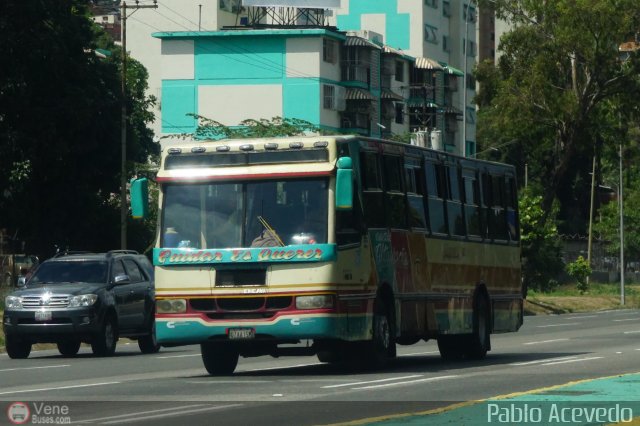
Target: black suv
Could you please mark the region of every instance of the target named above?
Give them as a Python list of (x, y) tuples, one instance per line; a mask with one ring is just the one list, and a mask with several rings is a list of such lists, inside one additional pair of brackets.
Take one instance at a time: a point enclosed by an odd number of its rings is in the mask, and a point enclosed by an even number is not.
[(3, 321), (7, 352), (10, 358), (28, 358), (33, 343), (56, 343), (61, 354), (65, 356), (76, 356), (82, 342), (91, 344), (93, 353), (99, 356), (109, 356), (114, 354), (118, 337), (136, 338), (142, 353), (156, 353), (159, 349), (155, 336), (153, 267), (146, 257), (130, 250), (116, 250), (105, 253), (62, 253), (42, 263), (28, 279), (22, 289), (15, 291), (6, 297)]

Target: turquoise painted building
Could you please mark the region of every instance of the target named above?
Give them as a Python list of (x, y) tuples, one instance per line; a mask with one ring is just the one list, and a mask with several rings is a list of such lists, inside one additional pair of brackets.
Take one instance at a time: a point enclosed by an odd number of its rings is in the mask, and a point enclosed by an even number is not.
[[(161, 32), (152, 34), (162, 42), (161, 122), (163, 134), (192, 133), (198, 125), (198, 115), (229, 126), (238, 126), (247, 119), (295, 118), (305, 120), (321, 128), (336, 132), (380, 136), (400, 135), (417, 129), (446, 130), (448, 114), (453, 120), (459, 111), (448, 103), (447, 89), (454, 87), (460, 71), (431, 59), (407, 55), (404, 51), (385, 45), (382, 35), (371, 31), (341, 32), (326, 28), (280, 29), (271, 28), (200, 32)], [(452, 151), (454, 146), (450, 144), (445, 149)]]

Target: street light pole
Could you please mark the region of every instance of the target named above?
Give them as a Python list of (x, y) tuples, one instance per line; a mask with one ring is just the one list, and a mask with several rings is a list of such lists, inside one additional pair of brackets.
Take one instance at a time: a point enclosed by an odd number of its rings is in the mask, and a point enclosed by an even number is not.
[(126, 38), (126, 30), (127, 6), (126, 2), (122, 2), (121, 8), (122, 8), (121, 18), (122, 24), (122, 62), (121, 69), (122, 73), (121, 78), (121, 167), (120, 196), (121, 200), (120, 219), (120, 229), (121, 249), (127, 249), (127, 218), (126, 185), (127, 181), (126, 170), (126, 121), (127, 117), (126, 98), (126, 81), (127, 61)]
[(462, 156), (466, 158), (466, 138), (467, 116), (467, 65), (468, 51), (467, 53), (468, 45), (468, 27), (470, 12), (470, 2), (466, 4), (466, 13), (464, 14), (465, 20), (465, 32), (463, 48), (463, 94), (463, 109), (462, 142)]
[(126, 184), (127, 185), (126, 165), (127, 125), (127, 109), (126, 104), (127, 100), (126, 93), (127, 83), (126, 79), (127, 69), (126, 25), (127, 17), (127, 9), (133, 9), (133, 13), (139, 9), (148, 8), (157, 8), (156, 0), (153, 5), (140, 5), (128, 6), (124, 0), (121, 5), (121, 25), (122, 29), (121, 38), (122, 45), (121, 88), (121, 163), (120, 196), (121, 200), (120, 217), (120, 231), (121, 249), (127, 249), (127, 216), (128, 210)]
[(590, 201), (589, 226), (588, 237), (587, 258), (587, 262), (590, 268), (591, 264), (592, 240), (592, 233), (593, 217), (594, 203), (595, 181), (595, 175), (596, 159), (595, 154), (593, 158), (592, 175)]
[(622, 143), (620, 143), (619, 162), (619, 219), (620, 247), (620, 302), (623, 307), (625, 303), (625, 292), (624, 288), (625, 282), (624, 271), (625, 273), (624, 258), (624, 230), (623, 207), (623, 184), (622, 161)]

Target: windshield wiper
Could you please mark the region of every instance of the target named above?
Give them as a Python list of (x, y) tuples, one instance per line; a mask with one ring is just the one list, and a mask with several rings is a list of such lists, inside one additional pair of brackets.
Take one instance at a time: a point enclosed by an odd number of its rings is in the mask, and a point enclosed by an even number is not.
[(280, 246), (285, 246), (284, 242), (283, 242), (274, 229), (262, 216), (257, 216), (257, 218), (260, 222), (267, 232), (269, 234), (277, 241)]

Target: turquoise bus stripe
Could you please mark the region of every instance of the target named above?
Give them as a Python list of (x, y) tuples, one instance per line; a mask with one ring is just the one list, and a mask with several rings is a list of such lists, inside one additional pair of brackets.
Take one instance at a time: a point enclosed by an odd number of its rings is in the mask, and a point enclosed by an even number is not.
[(327, 262), (336, 260), (336, 244), (311, 244), (307, 245), (293, 245), (282, 247), (243, 248), (225, 249), (164, 248), (153, 248), (153, 260), (155, 266), (180, 265), (213, 264), (263, 263), (316, 262)]

